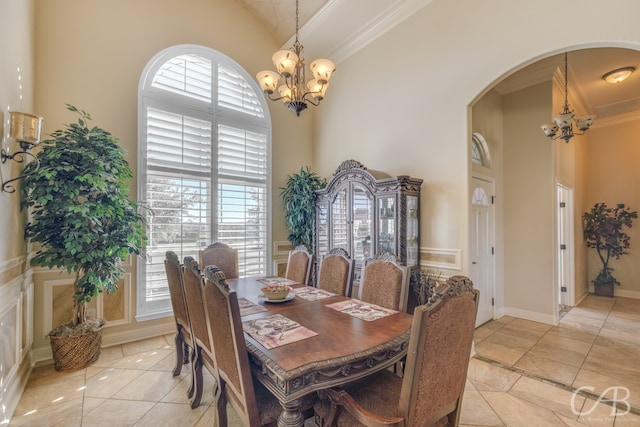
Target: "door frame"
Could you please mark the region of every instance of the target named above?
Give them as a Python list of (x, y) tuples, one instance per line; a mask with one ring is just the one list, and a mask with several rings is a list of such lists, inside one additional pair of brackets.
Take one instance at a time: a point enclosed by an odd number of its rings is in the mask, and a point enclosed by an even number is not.
[[(472, 200), (474, 190), (477, 186), (476, 183), (480, 181), (489, 185), (491, 191), (486, 195), (494, 200), (490, 202), (488, 211), (489, 219), (489, 225), (490, 229), (488, 233), (488, 240), (487, 244), (493, 248), (493, 255), (489, 257), (488, 263), (490, 283), (486, 283), (486, 292), (488, 297), (493, 303), (490, 305), (491, 317), (490, 321), (496, 318), (496, 307), (495, 302), (496, 282), (497, 278), (496, 271), (496, 252), (495, 248), (496, 234), (496, 228), (495, 183), (495, 178), (478, 173), (472, 173), (471, 185), (469, 195), (469, 199), (470, 207), (469, 211), (470, 215), (469, 220), (472, 220), (473, 207)], [(470, 234), (470, 246), (474, 244), (471, 240), (476, 237)]]
[[(555, 282), (556, 295), (558, 295), (558, 303), (572, 306), (575, 305), (575, 240), (574, 197), (573, 190), (571, 187), (558, 182), (556, 194), (556, 234), (557, 238), (556, 243), (556, 257), (557, 273), (555, 276)], [(563, 254), (560, 245), (565, 243), (567, 252)], [(566, 290), (563, 297), (560, 288), (564, 283)], [(566, 256), (567, 262), (562, 264), (562, 255)], [(561, 202), (565, 202), (565, 208), (560, 207)], [(564, 271), (564, 281), (560, 278)]]

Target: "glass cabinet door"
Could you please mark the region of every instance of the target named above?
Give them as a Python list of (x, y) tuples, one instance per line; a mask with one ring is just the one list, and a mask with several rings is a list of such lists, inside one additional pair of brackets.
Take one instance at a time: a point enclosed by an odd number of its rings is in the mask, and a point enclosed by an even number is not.
[(388, 197), (382, 197), (378, 199), (378, 216), (379, 220), (378, 231), (378, 247), (377, 252), (380, 253), (389, 252), (395, 254), (396, 252), (396, 224), (395, 197), (392, 196)]
[(331, 205), (332, 225), (331, 234), (332, 232), (331, 245), (330, 249), (337, 248), (341, 248), (349, 251), (350, 249), (348, 245), (348, 222), (347, 199), (347, 188), (340, 190), (337, 194)]
[(410, 267), (417, 266), (419, 257), (419, 246), (418, 248), (419, 237), (418, 200), (418, 196), (407, 196), (407, 223), (406, 227), (407, 243), (406, 245), (407, 249), (407, 258), (406, 265)]
[(317, 205), (317, 230), (316, 228), (317, 235), (317, 239), (316, 244), (318, 253), (324, 254), (329, 251), (329, 232), (328, 213), (328, 209), (327, 204)]
[(371, 231), (373, 214), (372, 203), (372, 197), (366, 189), (354, 185), (352, 193), (352, 230), (353, 240), (352, 257), (357, 261), (364, 261), (372, 256), (372, 252)]

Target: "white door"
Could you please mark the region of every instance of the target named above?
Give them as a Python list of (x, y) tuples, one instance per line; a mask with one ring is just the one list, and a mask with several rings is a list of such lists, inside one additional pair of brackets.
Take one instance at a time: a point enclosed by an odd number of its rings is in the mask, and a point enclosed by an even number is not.
[(477, 317), (476, 326), (486, 323), (493, 318), (493, 305), (495, 272), (493, 240), (494, 236), (493, 226), (494, 222), (493, 187), (493, 182), (473, 176), (472, 183), (472, 188), (470, 248), (470, 255), (471, 265), (470, 276), (475, 288), (480, 291), (480, 299)]
[(559, 300), (560, 304), (570, 306), (574, 306), (574, 274), (573, 251), (574, 242), (573, 231), (573, 205), (572, 190), (562, 185), (558, 185), (558, 216), (557, 232), (558, 238), (558, 266), (557, 289), (559, 293)]

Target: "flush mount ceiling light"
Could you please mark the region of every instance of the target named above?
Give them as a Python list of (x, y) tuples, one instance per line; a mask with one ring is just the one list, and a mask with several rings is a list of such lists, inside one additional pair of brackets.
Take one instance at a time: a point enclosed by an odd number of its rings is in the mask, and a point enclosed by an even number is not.
[[(565, 96), (563, 110), (558, 117), (555, 117), (552, 121), (541, 126), (542, 129), (546, 136), (553, 140), (560, 138), (568, 143), (571, 138), (576, 135), (583, 135), (589, 129), (593, 122), (596, 116), (585, 116), (574, 119), (574, 111), (569, 109), (568, 98), (568, 65), (567, 54), (565, 51), (564, 58), (564, 92)], [(574, 132), (573, 127), (574, 122), (579, 132)], [(560, 129), (561, 133), (557, 134)]]
[(619, 83), (625, 80), (635, 71), (635, 67), (624, 67), (608, 72), (601, 77), (606, 81), (610, 83)]
[[(263, 91), (268, 98), (273, 101), (282, 100), (287, 107), (299, 116), (301, 111), (307, 108), (307, 103), (317, 106), (324, 97), (329, 85), (328, 81), (335, 70), (334, 64), (328, 59), (317, 59), (311, 63), (310, 68), (315, 78), (306, 83), (305, 74), (305, 63), (302, 57), (303, 45), (298, 42), (298, 23), (299, 15), (298, 0), (296, 0), (296, 23), (295, 42), (289, 50), (282, 50), (277, 52), (271, 57), (277, 71), (265, 70), (255, 75)], [(271, 97), (277, 88), (280, 96), (276, 98)], [(278, 87), (281, 77), (284, 83)]]

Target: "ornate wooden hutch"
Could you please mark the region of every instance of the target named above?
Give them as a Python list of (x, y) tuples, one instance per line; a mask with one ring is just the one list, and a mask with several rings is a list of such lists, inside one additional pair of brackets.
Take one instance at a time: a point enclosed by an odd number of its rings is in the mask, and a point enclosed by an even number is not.
[(419, 221), (420, 191), (423, 180), (406, 176), (391, 176), (382, 172), (368, 169), (356, 160), (346, 160), (337, 168), (325, 187), (317, 191), (314, 243), (315, 259), (319, 261), (330, 249), (338, 247), (345, 249), (355, 261), (355, 276), (354, 283), (359, 283), (363, 262), (377, 253), (388, 252), (396, 254), (404, 264), (414, 269), (419, 269)]

